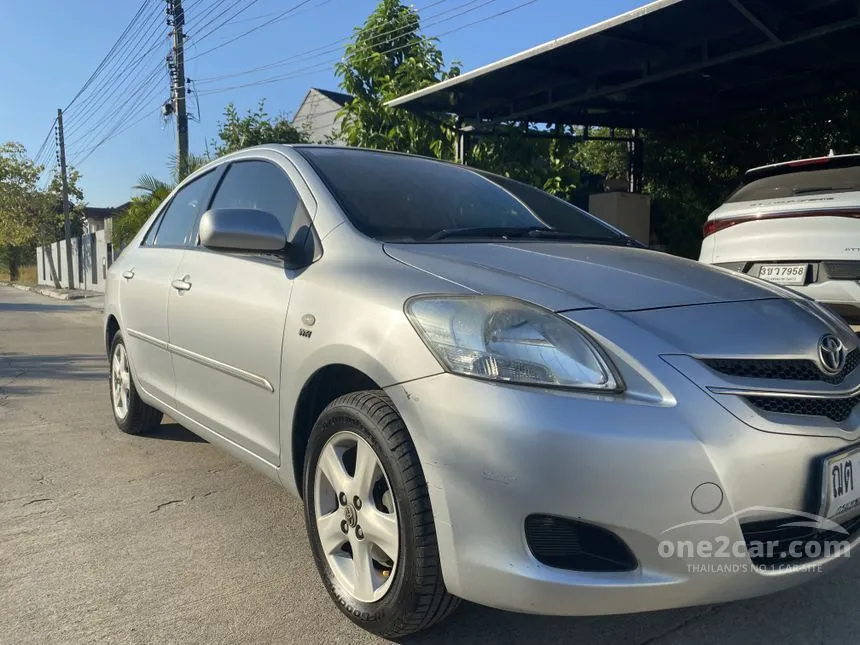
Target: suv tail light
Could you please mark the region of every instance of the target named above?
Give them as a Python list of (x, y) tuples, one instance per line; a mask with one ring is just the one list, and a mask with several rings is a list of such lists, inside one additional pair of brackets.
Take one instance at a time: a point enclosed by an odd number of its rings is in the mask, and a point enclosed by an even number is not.
[(706, 221), (703, 227), (703, 238), (735, 225), (753, 221), (784, 218), (821, 217), (844, 217), (860, 219), (860, 210), (850, 209), (826, 209), (822, 210), (782, 212), (762, 213), (731, 218), (710, 220)]

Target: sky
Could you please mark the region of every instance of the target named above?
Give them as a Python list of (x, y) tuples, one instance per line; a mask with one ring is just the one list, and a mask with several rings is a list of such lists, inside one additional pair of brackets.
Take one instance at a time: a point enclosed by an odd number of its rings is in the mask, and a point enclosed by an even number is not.
[[(0, 142), (20, 141), (33, 156), (49, 133), (58, 110), (71, 104), (64, 114), (67, 160), (79, 170), (86, 203), (92, 206), (113, 207), (128, 200), (138, 177), (145, 173), (168, 178), (170, 155), (176, 152), (175, 121), (162, 121), (160, 106), (169, 99), (169, 82), (163, 59), (170, 49), (162, 19), (166, 0), (0, 0), (0, 78), (5, 89), (0, 96)], [(339, 90), (332, 60), (342, 55), (342, 42), (375, 9), (376, 0), (205, 0), (186, 0), (186, 75), (199, 92), (189, 98), (189, 110), (197, 117), (189, 126), (189, 150), (201, 154), (216, 135), (225, 105), (232, 101), (242, 113), (264, 99), (269, 114), (294, 114), (310, 87)], [(438, 36), (446, 62), (459, 60), (465, 72), (641, 6), (646, 0), (414, 0), (425, 35)], [(141, 7), (140, 32), (136, 28), (124, 42), (141, 44), (109, 60), (101, 76), (72, 101)], [(281, 66), (246, 74), (229, 75), (286, 60)], [(299, 3), (296, 10), (270, 25), (259, 27)], [(277, 81), (243, 88), (235, 86), (273, 78)], [(87, 156), (95, 144), (112, 135)], [(319, 48), (332, 45), (324, 54)]]

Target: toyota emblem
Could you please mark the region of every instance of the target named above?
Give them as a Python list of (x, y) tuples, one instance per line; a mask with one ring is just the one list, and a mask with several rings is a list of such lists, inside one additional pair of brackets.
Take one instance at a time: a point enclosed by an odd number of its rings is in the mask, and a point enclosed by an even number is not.
[(835, 375), (842, 371), (845, 364), (845, 347), (841, 340), (832, 334), (826, 334), (819, 340), (818, 349), (819, 359), (822, 371), (828, 374)]

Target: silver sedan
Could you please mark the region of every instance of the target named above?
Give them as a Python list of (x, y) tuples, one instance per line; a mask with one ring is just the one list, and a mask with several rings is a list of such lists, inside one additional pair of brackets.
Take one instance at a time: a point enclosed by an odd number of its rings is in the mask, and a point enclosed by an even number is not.
[(832, 568), (848, 556), (860, 532), (860, 375), (857, 336), (828, 310), (786, 289), (648, 249), (568, 203), (506, 178), (421, 157), (336, 147), (268, 145), (222, 157), (193, 174), (173, 192), (111, 267), (107, 284), (104, 327), (114, 416), (121, 431), (146, 433), (166, 415), (279, 482), (304, 502), (309, 541), (322, 581), (339, 609), (364, 628), (394, 638), (423, 629), (449, 615), (461, 598), (499, 608), (532, 613), (574, 615), (634, 612), (743, 598), (787, 588)]

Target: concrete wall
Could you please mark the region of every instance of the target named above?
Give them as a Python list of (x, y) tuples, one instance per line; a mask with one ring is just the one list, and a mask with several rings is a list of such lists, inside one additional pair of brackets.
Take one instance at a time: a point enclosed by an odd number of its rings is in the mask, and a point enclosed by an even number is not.
[[(91, 234), (90, 233), (72, 239), (72, 257), (74, 284), (76, 289), (103, 291), (107, 269), (113, 260), (113, 251), (109, 248), (104, 229)], [(50, 262), (52, 258), (58, 278), (63, 288), (69, 288), (67, 259), (65, 241), (60, 241), (36, 249), (36, 260), (39, 280), (39, 284), (53, 286), (50, 269)]]

